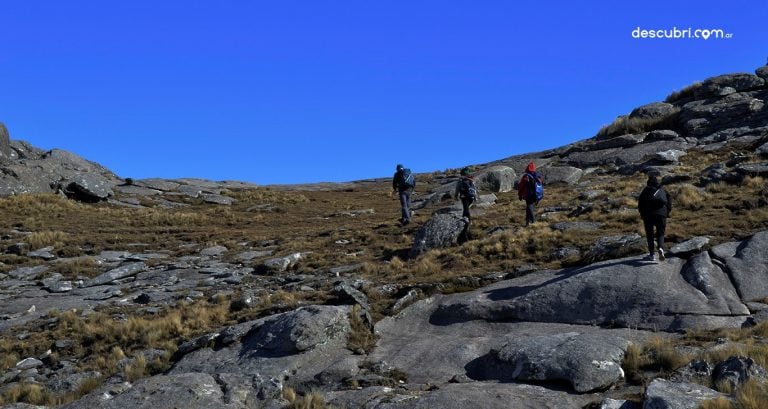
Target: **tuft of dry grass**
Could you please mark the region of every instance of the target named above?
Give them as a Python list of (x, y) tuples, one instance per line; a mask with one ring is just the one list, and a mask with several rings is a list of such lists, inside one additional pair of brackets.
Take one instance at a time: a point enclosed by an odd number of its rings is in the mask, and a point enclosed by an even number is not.
[(99, 274), (98, 265), (94, 259), (86, 256), (87, 257), (79, 257), (74, 259), (62, 261), (56, 264), (55, 270), (61, 274), (66, 279), (75, 279), (81, 276), (91, 278)]
[(347, 348), (354, 352), (361, 351), (366, 353), (370, 353), (376, 345), (377, 337), (368, 325), (361, 319), (362, 308), (356, 304), (353, 307), (350, 313), (349, 318), (351, 329), (347, 343)]
[(61, 231), (40, 231), (38, 232), (34, 232), (26, 236), (24, 240), (29, 246), (30, 248), (34, 250), (50, 246), (57, 248), (63, 247), (68, 235)]
[(670, 103), (674, 103), (680, 101), (689, 99), (694, 97), (694, 94), (704, 86), (702, 82), (697, 81), (690, 85), (685, 87), (678, 91), (674, 91), (665, 98), (665, 102)]
[(690, 184), (681, 184), (668, 187), (667, 188), (672, 199), (673, 209), (679, 210), (680, 209), (691, 210), (695, 211), (703, 208), (706, 203), (710, 198), (709, 194)]
[(17, 383), (6, 389), (0, 397), (0, 404), (13, 403), (26, 403), (32, 405), (49, 405), (55, 402), (51, 395), (42, 385), (34, 383), (23, 382), (21, 383)]
[(721, 396), (717, 398), (709, 400), (703, 401), (699, 407), (699, 409), (736, 409), (730, 399)]
[(290, 404), (286, 407), (289, 409), (329, 409), (331, 408), (327, 405), (323, 396), (320, 392), (312, 391), (312, 392), (296, 397), (293, 401), (289, 400)]
[(654, 130), (671, 129), (673, 130), (678, 128), (677, 120), (680, 107), (675, 107), (669, 115), (661, 117), (651, 118), (631, 118), (628, 116), (620, 116), (610, 124), (603, 127), (597, 133), (596, 138), (601, 139), (606, 139), (617, 136), (628, 134), (635, 134), (647, 132)]

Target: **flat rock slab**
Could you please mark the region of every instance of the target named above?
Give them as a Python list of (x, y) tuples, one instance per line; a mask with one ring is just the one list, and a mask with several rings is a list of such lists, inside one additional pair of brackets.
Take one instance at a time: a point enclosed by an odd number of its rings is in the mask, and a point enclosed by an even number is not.
[(133, 263), (128, 263), (100, 275), (92, 279), (85, 281), (82, 286), (85, 287), (90, 287), (108, 284), (114, 281), (133, 276), (145, 270), (147, 266), (142, 262), (131, 262)]
[(599, 399), (599, 395), (585, 394), (576, 394), (553, 390), (538, 385), (516, 384), (506, 384), (482, 382), (462, 383), (445, 384), (432, 391), (411, 391), (381, 387), (373, 387), (359, 390), (331, 392), (326, 395), (329, 403), (338, 407), (381, 409), (498, 409), (550, 409), (581, 408)]
[(571, 222), (559, 222), (552, 225), (552, 229), (560, 231), (579, 230), (583, 230), (592, 231), (600, 229), (602, 227), (602, 223), (597, 222), (577, 221)]
[(520, 337), (514, 334), (510, 334), (506, 343), (493, 353), (501, 362), (508, 365), (513, 379), (522, 380), (544, 381), (563, 380), (569, 382), (577, 393), (587, 392), (608, 387), (624, 377), (621, 362), (629, 342), (621, 338), (613, 336), (570, 332), (550, 336)]
[(644, 404), (643, 409), (697, 409), (702, 401), (716, 398), (723, 395), (716, 391), (698, 384), (684, 383), (676, 383), (661, 379), (656, 379), (646, 388), (646, 398)]
[[(512, 320), (626, 327), (672, 331), (697, 327), (712, 328), (741, 326), (748, 313), (747, 307), (740, 303), (733, 287), (711, 285), (713, 293), (706, 294), (686, 280), (681, 273), (686, 261), (676, 258), (669, 258), (663, 263), (644, 262), (640, 256), (602, 262), (584, 267), (535, 273), (510, 280), (498, 282), (485, 288), (458, 295), (440, 305), (432, 318), (433, 322), (446, 324), (471, 320), (504, 321)], [(716, 266), (703, 263), (708, 269), (705, 275), (709, 283), (728, 283), (727, 275)]]
[(683, 257), (689, 256), (700, 252), (709, 244), (710, 240), (708, 237), (699, 236), (690, 239), (682, 243), (677, 244), (670, 249), (670, 253), (678, 256)]

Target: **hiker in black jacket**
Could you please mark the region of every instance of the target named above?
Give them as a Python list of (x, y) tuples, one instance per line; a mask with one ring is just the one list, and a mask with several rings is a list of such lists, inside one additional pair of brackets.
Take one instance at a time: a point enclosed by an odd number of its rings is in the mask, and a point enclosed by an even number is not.
[(392, 184), (393, 188), (392, 195), (397, 191), (401, 206), (401, 217), (400, 222), (403, 226), (409, 224), (411, 220), (410, 203), (410, 196), (415, 187), (415, 180), (413, 175), (409, 169), (405, 168), (401, 163), (396, 166), (396, 171), (393, 177)]
[(454, 198), (460, 199), (463, 207), (462, 217), (465, 217), (469, 220), (471, 220), (470, 206), (477, 200), (477, 189), (471, 176), (469, 167), (464, 167), (460, 172), (461, 178), (458, 182), (454, 194)]
[(645, 260), (656, 261), (656, 255), (654, 251), (654, 238), (658, 248), (658, 257), (661, 261), (665, 260), (664, 245), (664, 238), (666, 226), (666, 220), (671, 212), (672, 206), (671, 199), (669, 195), (662, 187), (655, 175), (649, 175), (646, 187), (642, 191), (638, 200), (638, 209), (643, 220), (648, 246), (649, 254)]

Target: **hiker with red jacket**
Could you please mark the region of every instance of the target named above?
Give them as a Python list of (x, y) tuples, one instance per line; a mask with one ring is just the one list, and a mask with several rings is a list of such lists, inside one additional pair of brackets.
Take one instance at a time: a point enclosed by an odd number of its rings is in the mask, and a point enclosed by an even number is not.
[(672, 209), (671, 199), (668, 193), (662, 188), (660, 183), (655, 175), (651, 174), (648, 178), (646, 186), (642, 191), (638, 199), (638, 209), (642, 218), (646, 235), (649, 253), (645, 260), (656, 262), (656, 256), (654, 250), (654, 238), (657, 245), (658, 259), (662, 261), (665, 260), (665, 254), (663, 249), (666, 226), (666, 221)]
[(535, 208), (538, 203), (543, 197), (543, 184), (542, 179), (536, 172), (536, 167), (534, 162), (530, 162), (527, 167), (518, 185), (518, 194), (519, 200), (525, 200), (526, 204), (526, 226), (535, 222)]

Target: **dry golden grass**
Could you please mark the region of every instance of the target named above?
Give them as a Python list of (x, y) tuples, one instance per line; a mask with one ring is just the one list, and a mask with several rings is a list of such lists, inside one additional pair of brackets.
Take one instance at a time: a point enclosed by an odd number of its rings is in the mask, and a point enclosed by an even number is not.
[(16, 384), (7, 389), (0, 397), (0, 404), (13, 403), (17, 402), (30, 404), (33, 405), (49, 405), (55, 402), (50, 393), (41, 385), (33, 383), (28, 383), (24, 382), (22, 383)]
[(706, 203), (710, 200), (709, 194), (690, 184), (682, 184), (678, 185), (673, 185), (666, 188), (669, 192), (672, 199), (673, 211), (682, 210), (690, 210), (695, 211), (703, 208)]
[(57, 248), (63, 247), (67, 237), (66, 233), (59, 231), (41, 231), (39, 232), (34, 232), (24, 238), (24, 241), (28, 244), (31, 249), (38, 249), (50, 246)]
[(598, 131), (596, 137), (600, 139), (606, 139), (611, 137), (629, 134), (637, 134), (654, 130), (671, 129), (677, 129), (677, 118), (680, 108), (675, 107), (672, 113), (665, 117), (649, 118), (631, 118), (628, 116), (623, 116), (619, 117), (610, 124), (603, 127)]
[(699, 409), (736, 409), (732, 402), (728, 398), (724, 397), (719, 397), (714, 399), (703, 401), (699, 407)]
[(349, 318), (351, 329), (347, 343), (347, 348), (354, 352), (363, 351), (366, 353), (370, 353), (376, 345), (377, 338), (373, 332), (363, 321), (360, 316), (361, 312), (361, 307), (357, 304), (353, 306)]
[(678, 91), (674, 91), (666, 97), (665, 102), (672, 103), (691, 98), (695, 95), (693, 94), (702, 87), (702, 82), (697, 81), (690, 85)]
[(290, 409), (331, 409), (326, 403), (322, 394), (315, 391), (313, 391), (302, 396), (295, 397), (294, 401), (289, 400), (290, 404), (287, 408)]
[(55, 271), (61, 274), (66, 279), (74, 279), (78, 277), (94, 277), (100, 273), (97, 262), (93, 258), (85, 256), (86, 257), (79, 257), (74, 259), (62, 261), (56, 264)]

